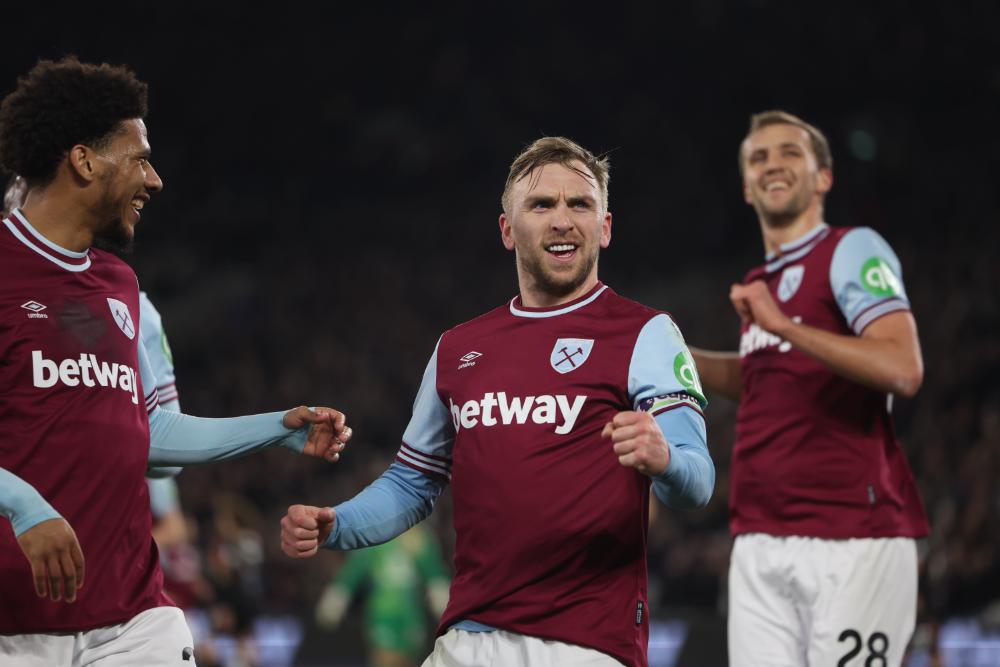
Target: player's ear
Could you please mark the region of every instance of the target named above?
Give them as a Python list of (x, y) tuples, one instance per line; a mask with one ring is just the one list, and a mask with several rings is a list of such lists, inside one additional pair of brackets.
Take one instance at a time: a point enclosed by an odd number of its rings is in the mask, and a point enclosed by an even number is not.
[(499, 223), (502, 242), (505, 248), (509, 250), (514, 250), (515, 246), (512, 234), (512, 230), (510, 222), (507, 218), (505, 213), (501, 213), (499, 217)]
[(70, 149), (67, 158), (71, 171), (78, 177), (88, 182), (92, 181), (96, 178), (95, 161), (95, 156), (92, 150), (88, 147), (81, 144), (77, 144)]
[(600, 248), (606, 248), (610, 245), (611, 239), (612, 216), (611, 212), (606, 212), (602, 221), (600, 241)]
[(750, 185), (746, 179), (744, 178), (742, 185), (743, 194), (745, 203), (753, 206), (753, 200), (751, 194), (751, 190)]
[(824, 195), (832, 189), (833, 181), (833, 174), (831, 169), (827, 168), (823, 168), (818, 171), (816, 189), (819, 194)]

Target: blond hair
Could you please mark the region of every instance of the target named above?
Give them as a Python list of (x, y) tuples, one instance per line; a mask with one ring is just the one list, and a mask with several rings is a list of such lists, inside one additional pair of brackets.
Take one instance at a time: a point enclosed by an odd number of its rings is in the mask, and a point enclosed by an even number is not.
[[(557, 163), (575, 171), (588, 180), (593, 181), (599, 190), (602, 208), (607, 212), (609, 199), (608, 189), (610, 178), (610, 161), (606, 155), (597, 156), (571, 140), (563, 137), (543, 137), (530, 144), (517, 156), (511, 165), (502, 195), (501, 202), (504, 212), (509, 211), (511, 207), (510, 195), (514, 184), (544, 165)], [(589, 173), (572, 164), (576, 162), (582, 163)]]

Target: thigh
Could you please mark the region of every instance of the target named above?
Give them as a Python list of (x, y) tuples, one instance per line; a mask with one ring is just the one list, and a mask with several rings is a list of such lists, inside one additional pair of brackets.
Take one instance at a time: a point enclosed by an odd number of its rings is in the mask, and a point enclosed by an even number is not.
[(736, 537), (731, 556), (728, 584), (728, 641), (729, 663), (732, 667), (798, 667), (805, 662), (805, 637), (801, 619), (790, 591), (787, 578), (788, 538), (776, 537), (760, 534), (748, 534)]
[(140, 613), (126, 623), (84, 633), (74, 667), (131, 667), (138, 664), (147, 667), (195, 667), (192, 636), (181, 611), (174, 607), (158, 607)]
[(0, 635), (0, 667), (70, 667), (72, 659), (74, 640), (74, 635), (36, 634), (25, 634), (21, 635)]
[(813, 613), (813, 628), (809, 648), (809, 664), (842, 667), (897, 667), (901, 662), (915, 626), (918, 576), (916, 546), (914, 540), (908, 538), (852, 539), (830, 546), (839, 552), (828, 561), (827, 585), (823, 585)]

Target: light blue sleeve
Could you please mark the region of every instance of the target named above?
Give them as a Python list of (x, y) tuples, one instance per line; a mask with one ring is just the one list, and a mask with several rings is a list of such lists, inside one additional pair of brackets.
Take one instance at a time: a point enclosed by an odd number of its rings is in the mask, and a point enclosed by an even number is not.
[(171, 512), (180, 510), (180, 506), (178, 490), (176, 483), (171, 477), (156, 479), (147, 479), (147, 483), (150, 501), (150, 506), (153, 517), (157, 519), (162, 517)]
[(180, 466), (218, 461), (240, 457), (273, 445), (280, 445), (301, 453), (304, 448), (309, 426), (294, 430), (286, 429), (281, 422), (285, 412), (277, 412), (230, 418), (202, 418), (155, 408), (149, 415), (150, 435), (151, 439), (149, 461), (150, 467), (171, 466)]
[(55, 518), (60, 518), (60, 514), (41, 496), (33, 486), (8, 470), (0, 468), (0, 513), (11, 521), (15, 535), (19, 537), (24, 532), (41, 522)]
[(380, 477), (353, 498), (334, 507), (336, 518), (333, 530), (322, 546), (327, 549), (346, 550), (372, 546), (386, 542), (401, 534), (430, 514), (436, 500), (448, 484), (442, 476), (424, 474), (395, 461)]
[(715, 468), (709, 453), (703, 410), (707, 405), (695, 365), (681, 333), (670, 317), (659, 313), (648, 321), (637, 338), (629, 369), (629, 395), (635, 409), (652, 413), (668, 444), (671, 457), (667, 469), (652, 482), (654, 493), (667, 506), (683, 509), (705, 506), (710, 499), (715, 485)]
[(910, 306), (902, 280), (901, 265), (895, 253), (886, 241), (874, 230), (862, 226), (847, 232), (838, 243), (831, 260), (829, 277), (831, 288), (840, 309), (850, 327), (859, 336), (867, 326), (880, 317), (895, 311), (908, 310)]
[[(158, 381), (158, 388), (162, 391), (172, 388), (175, 382), (174, 365), (172, 355), (164, 330), (161, 316), (144, 291), (140, 293), (139, 299), (140, 311), (140, 336), (147, 353), (150, 366)], [(173, 399), (175, 395), (161, 397), (167, 400)]]
[(419, 390), (415, 399), (411, 418), (402, 438), (403, 442), (397, 454), (397, 461), (427, 474), (440, 476), (450, 480), (451, 453), (455, 435), (455, 428), (451, 413), (442, 401), (437, 390), (437, 358), (440, 338), (424, 372)]
[(334, 528), (323, 546), (330, 549), (353, 549), (382, 543), (404, 532), (430, 514), (437, 498), (450, 480), (451, 450), (455, 435), (454, 424), (438, 393), (436, 375), (439, 340), (424, 372), (413, 406), (413, 412), (396, 459), (384, 474), (355, 497), (335, 507), (337, 517)]

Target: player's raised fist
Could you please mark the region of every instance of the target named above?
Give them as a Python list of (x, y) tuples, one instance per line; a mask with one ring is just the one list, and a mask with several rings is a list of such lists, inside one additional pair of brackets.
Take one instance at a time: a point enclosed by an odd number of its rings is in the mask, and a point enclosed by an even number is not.
[(20, 535), (17, 539), (19, 546), (30, 563), (36, 591), (39, 597), (49, 597), (53, 602), (64, 598), (67, 603), (75, 602), (78, 589), (82, 588), (84, 581), (84, 558), (78, 540), (71, 526), (61, 517), (40, 522)]
[(293, 558), (304, 558), (314, 556), (318, 551), (319, 547), (329, 535), (333, 527), (336, 515), (333, 509), (328, 507), (323, 508), (303, 505), (292, 505), (281, 521), (281, 543), (284, 553)]
[(611, 439), (614, 453), (618, 456), (621, 465), (633, 468), (646, 475), (654, 477), (663, 473), (669, 464), (670, 458), (669, 446), (653, 416), (646, 412), (624, 411), (618, 413), (603, 429), (602, 436)]
[(283, 418), (283, 423), (286, 428), (297, 429), (309, 424), (310, 428), (303, 454), (325, 459), (331, 462), (337, 461), (342, 451), (353, 434), (353, 430), (346, 423), (346, 416), (341, 412), (331, 408), (323, 407), (309, 408), (302, 405), (287, 412)]
[(778, 306), (765, 283), (759, 279), (747, 284), (732, 284), (730, 294), (731, 302), (743, 321), (755, 323), (761, 328), (777, 335), (781, 335), (783, 328), (792, 322), (789, 317), (783, 313)]

